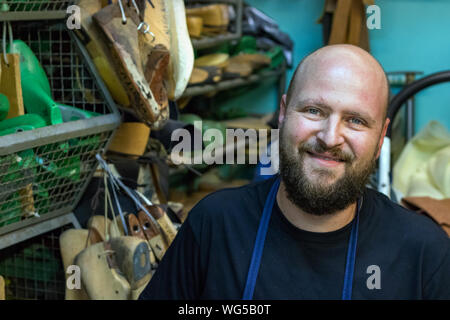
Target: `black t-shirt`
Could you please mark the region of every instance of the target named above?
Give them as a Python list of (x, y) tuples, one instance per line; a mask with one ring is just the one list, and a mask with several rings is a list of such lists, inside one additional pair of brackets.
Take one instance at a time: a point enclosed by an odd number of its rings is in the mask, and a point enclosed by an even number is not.
[[(241, 299), (245, 285), (256, 235), (266, 198), (274, 178), (238, 188), (226, 189), (208, 195), (192, 209), (173, 243), (166, 253), (151, 281), (141, 295), (139, 299)], [(450, 299), (450, 240), (443, 230), (431, 219), (408, 210), (394, 203), (373, 189), (365, 189), (361, 208), (352, 295), (352, 299)], [(336, 231), (324, 233), (307, 232), (296, 227), (285, 218), (275, 200), (253, 297), (255, 299), (341, 299), (351, 223)]]

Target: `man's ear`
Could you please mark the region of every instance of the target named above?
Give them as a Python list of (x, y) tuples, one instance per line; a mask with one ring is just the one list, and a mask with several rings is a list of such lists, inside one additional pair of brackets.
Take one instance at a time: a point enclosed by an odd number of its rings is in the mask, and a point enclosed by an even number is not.
[(286, 107), (286, 94), (283, 94), (283, 95), (280, 102), (280, 110), (278, 118), (278, 127), (281, 127), (281, 125), (283, 122), (285, 117), (287, 105)]
[(387, 131), (388, 125), (389, 127), (390, 120), (391, 119), (387, 118), (384, 125), (381, 136), (380, 137), (379, 145), (378, 146), (378, 150), (376, 158), (377, 160), (379, 157), (381, 152), (381, 148)]

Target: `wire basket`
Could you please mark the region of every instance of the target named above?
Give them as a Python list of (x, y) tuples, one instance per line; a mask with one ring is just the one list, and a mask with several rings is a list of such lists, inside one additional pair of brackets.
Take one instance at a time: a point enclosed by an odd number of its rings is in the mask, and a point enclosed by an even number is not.
[(71, 212), (81, 197), (97, 166), (95, 155), (105, 149), (113, 133), (120, 123), (120, 117), (114, 104), (83, 46), (61, 23), (37, 22), (20, 22), (13, 26), (15, 38), (24, 41), (31, 48), (43, 67), (48, 77), (53, 97), (59, 103), (75, 107), (86, 111), (95, 112), (97, 116), (80, 120), (67, 122), (28, 131), (13, 133), (0, 138), (0, 235), (48, 219)]
[(67, 9), (72, 5), (77, 3), (77, 0), (0, 0), (0, 21), (17, 20), (22, 20), (61, 19), (67, 16)]
[(60, 251), (59, 242), (59, 236), (65, 230), (71, 227), (69, 224), (60, 228), (30, 239), (2, 250), (0, 254), (0, 274), (5, 278), (6, 286), (5, 284), (6, 300), (64, 300), (65, 294), (65, 274)]

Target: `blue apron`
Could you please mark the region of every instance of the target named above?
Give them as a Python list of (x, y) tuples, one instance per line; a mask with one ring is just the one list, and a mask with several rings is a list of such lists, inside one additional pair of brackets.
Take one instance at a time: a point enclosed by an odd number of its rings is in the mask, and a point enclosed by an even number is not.
[[(257, 277), (260, 265), (266, 236), (271, 215), (280, 183), (280, 179), (278, 177), (272, 186), (267, 199), (266, 200), (256, 238), (251, 261), (247, 277), (246, 284), (243, 295), (243, 300), (251, 300), (253, 296)], [(353, 279), (358, 232), (359, 220), (360, 201), (358, 200), (356, 216), (352, 223), (351, 235), (349, 240), (344, 279), (344, 284), (342, 294), (342, 300), (351, 300)]]

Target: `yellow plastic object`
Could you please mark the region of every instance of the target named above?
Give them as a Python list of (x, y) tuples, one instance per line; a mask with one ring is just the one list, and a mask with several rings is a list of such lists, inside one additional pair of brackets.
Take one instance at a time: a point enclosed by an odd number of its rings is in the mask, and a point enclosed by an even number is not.
[(405, 196), (427, 196), (438, 199), (450, 197), (450, 133), (438, 121), (430, 121), (427, 126), (408, 142), (393, 168), (393, 187)]

